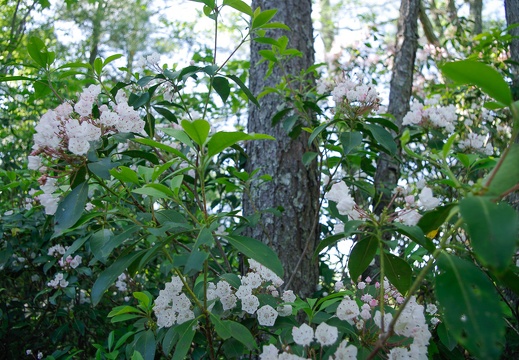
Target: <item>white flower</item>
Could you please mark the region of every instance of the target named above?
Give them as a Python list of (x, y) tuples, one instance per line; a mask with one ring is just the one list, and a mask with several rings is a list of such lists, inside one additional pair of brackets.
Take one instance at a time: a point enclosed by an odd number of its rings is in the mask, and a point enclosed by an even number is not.
[(329, 325), (324, 322), (323, 322), (317, 326), (315, 333), (315, 337), (319, 343), (323, 346), (331, 345), (334, 344), (338, 337), (338, 329), (335, 327)]
[(266, 305), (262, 307), (257, 311), (257, 318), (260, 325), (265, 326), (273, 326), (278, 315), (277, 311), (269, 305)]
[(426, 312), (430, 314), (430, 315), (434, 315), (436, 313), (438, 309), (436, 305), (434, 304), (428, 304), (426, 310)]
[(404, 224), (409, 226), (413, 226), (417, 224), (421, 217), (421, 216), (416, 210), (412, 209), (411, 210), (405, 209), (400, 212), (395, 220), (395, 221), (400, 222)]
[(270, 345), (264, 345), (263, 348), (263, 352), (259, 355), (260, 360), (277, 360), (279, 351), (278, 350), (273, 344), (268, 344)]
[(237, 297), (233, 294), (229, 294), (229, 295), (222, 297), (220, 297), (220, 300), (222, 304), (223, 308), (223, 310), (228, 310), (233, 309), (236, 305), (237, 301)]
[(433, 197), (431, 188), (425, 187), (424, 187), (419, 195), (419, 200), (426, 210), (431, 210), (435, 208), (439, 205), (440, 201), (438, 198)]
[(90, 145), (87, 139), (85, 138), (78, 138), (74, 137), (69, 139), (68, 150), (74, 154), (77, 155), (85, 155), (88, 151), (90, 147)]
[(251, 295), (252, 293), (252, 288), (249, 286), (241, 284), (235, 294), (237, 297), (237, 298), (241, 300), (247, 296)]
[(283, 291), (282, 297), (281, 297), (284, 302), (291, 303), (295, 302), (296, 298), (296, 297), (292, 290), (287, 290)]
[(390, 350), (388, 358), (388, 360), (412, 360), (411, 354), (409, 352), (406, 348), (397, 347)]
[(247, 295), (249, 296), (245, 296), (242, 300), (242, 310), (250, 314), (254, 314), (258, 308), (260, 303), (259, 304), (259, 299), (254, 295)]
[(340, 344), (335, 353), (335, 360), (356, 360), (357, 358), (358, 349), (353, 345), (351, 345), (347, 346), (347, 340), (343, 340)]
[(351, 196), (348, 188), (344, 181), (333, 184), (329, 192), (325, 196), (326, 199), (333, 201), (337, 203), (337, 208), (338, 212), (342, 215), (348, 215), (352, 216), (354, 210), (355, 202)]
[(292, 306), (290, 305), (279, 305), (276, 310), (278, 311), (279, 316), (285, 317), (288, 316), (292, 315)]
[(351, 299), (346, 295), (337, 308), (336, 315), (340, 320), (344, 320), (353, 325), (353, 319), (357, 317), (360, 313), (359, 308), (355, 300)]
[(293, 327), (292, 331), (292, 335), (294, 340), (298, 345), (305, 346), (310, 345), (314, 338), (314, 331), (310, 326), (305, 323), (303, 323), (299, 328), (295, 327)]
[(382, 326), (382, 317), (380, 311), (376, 311), (375, 315), (373, 318), (374, 321), (376, 325), (384, 331), (387, 331), (389, 325), (392, 320), (392, 314), (390, 313), (385, 313), (384, 316), (384, 320), (383, 329)]
[(58, 198), (55, 197), (51, 194), (40, 194), (38, 198), (41, 204), (43, 205), (45, 209), (45, 213), (48, 215), (54, 215), (57, 209), (58, 205)]
[(28, 156), (28, 166), (27, 166), (29, 170), (37, 170), (42, 166), (42, 162), (40, 157), (38, 156)]
[(339, 281), (335, 283), (334, 288), (336, 292), (338, 292), (344, 288), (344, 283), (341, 281)]

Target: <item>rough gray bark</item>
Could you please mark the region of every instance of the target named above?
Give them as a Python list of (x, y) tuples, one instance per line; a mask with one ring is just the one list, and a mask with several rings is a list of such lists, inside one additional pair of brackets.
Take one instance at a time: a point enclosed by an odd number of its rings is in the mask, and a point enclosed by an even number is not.
[[(244, 213), (249, 216), (257, 210), (264, 210), (281, 206), (284, 210), (280, 217), (264, 212), (257, 227), (250, 228), (249, 235), (264, 242), (277, 252), (285, 269), (285, 283), (292, 277), (289, 288), (303, 296), (311, 295), (315, 290), (318, 279), (318, 262), (311, 259), (318, 240), (318, 211), (319, 185), (316, 164), (306, 168), (302, 162), (302, 155), (309, 150), (308, 136), (305, 132), (295, 139), (291, 139), (280, 125), (271, 126), (272, 118), (286, 102), (283, 98), (276, 95), (267, 95), (260, 100), (261, 108), (251, 105), (248, 122), (248, 132), (267, 133), (275, 137), (277, 141), (257, 141), (248, 143), (246, 149), (248, 156), (247, 168), (249, 172), (260, 168), (260, 174), (269, 174), (273, 180), (262, 186), (252, 186), (244, 204)], [(261, 58), (257, 51), (266, 47), (255, 42), (251, 42), (250, 90), (257, 96), (265, 86), (276, 86), (284, 74), (296, 75), (314, 63), (313, 34), (311, 14), (311, 0), (252, 0), (253, 9), (259, 7), (263, 10), (277, 8), (278, 12), (273, 20), (285, 23), (293, 30), (289, 33), (279, 30), (267, 32), (267, 36), (277, 38), (282, 35), (287, 35), (290, 39), (288, 47), (295, 48), (302, 52), (303, 56), (293, 59), (285, 65), (284, 71), (277, 67), (271, 76), (266, 79), (267, 63), (258, 64)]]
[[(396, 125), (400, 128), (402, 123), (402, 119), (409, 110), (412, 91), (414, 65), (418, 43), (418, 19), (420, 0), (402, 0), (400, 10), (400, 14), (398, 24), (396, 50), (392, 72), (392, 78), (390, 84), (390, 90), (388, 112), (394, 116)], [(396, 185), (400, 175), (399, 166), (397, 162), (389, 156), (384, 153), (377, 162), (377, 170), (375, 176), (375, 186), (378, 196), (375, 197), (375, 213), (380, 214), (384, 208), (388, 205), (391, 195), (391, 191)]]
[(474, 22), (473, 26), (472, 35), (476, 35), (481, 33), (482, 31), (482, 18), (483, 0), (469, 0), (470, 6), (470, 20)]

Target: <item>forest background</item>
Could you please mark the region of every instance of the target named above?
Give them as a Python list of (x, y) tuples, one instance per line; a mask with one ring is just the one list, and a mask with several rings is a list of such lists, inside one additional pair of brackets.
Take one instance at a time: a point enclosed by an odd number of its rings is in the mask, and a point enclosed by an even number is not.
[[(321, 1), (298, 4), (254, 1), (251, 9), (279, 8), (275, 18), (251, 12), (239, 2), (224, 2), (221, 14), (213, 1), (175, 2), (93, 0), (56, 2), (5, 0), (1, 10), (2, 40), (0, 45), (1, 191), (1, 350), (9, 358), (121, 358), (253, 356), (261, 352), (261, 346), (292, 344), (292, 354), (316, 358), (338, 357), (339, 343), (324, 351), (325, 342), (301, 343), (291, 331), (305, 313), (312, 327), (335, 321), (341, 337), (359, 348), (358, 358), (398, 357), (397, 348), (414, 349), (393, 326), (408, 301), (442, 308), (427, 315), (432, 338), (428, 350), (429, 357), (450, 358), (516, 355), (518, 332), (516, 244), (517, 234), (517, 174), (516, 120), (513, 103), (515, 76), (510, 25), (516, 23), (517, 4), (497, 1), (412, 1), (392, 2)], [(67, 99), (74, 102), (92, 82), (102, 84), (104, 93), (118, 103), (117, 89), (128, 88), (128, 102), (144, 119), (141, 138), (128, 147), (122, 146), (137, 130), (106, 134), (93, 153), (76, 154), (69, 145), (68, 155), (51, 156), (45, 169), (34, 165), (34, 133), (41, 116)], [(210, 316), (208, 284), (222, 278), (238, 290), (243, 279), (213, 268), (229, 268), (246, 276), (247, 258), (255, 259), (280, 275), (299, 298), (286, 297), (281, 304), (258, 295), (261, 305), (290, 306), (291, 321), (277, 322), (272, 332), (218, 308)], [(192, 334), (179, 324), (167, 331), (161, 326), (157, 307), (159, 292), (175, 273), (194, 289), (192, 310), (208, 324)], [(387, 332), (379, 319), (377, 330), (366, 327), (371, 316), (342, 319), (338, 309), (352, 297), (362, 306), (366, 293), (380, 298), (380, 312), (398, 314)], [(368, 107), (364, 100), (327, 99), (347, 78), (379, 92)], [(57, 179), (60, 197), (47, 195), (47, 177)], [(413, 39), (412, 57), (402, 60), (407, 39)], [(431, 116), (454, 109), (456, 120)], [(450, 294), (438, 293), (438, 286), (456, 283)], [(374, 282), (393, 290), (388, 301)], [(399, 86), (397, 65), (408, 66)], [(268, 260), (271, 254), (261, 244), (275, 250), (281, 261)], [(404, 119), (414, 111), (422, 112), (419, 120)], [(248, 32), (259, 38), (248, 47)], [(471, 59), (449, 68), (446, 62)], [(177, 207), (192, 215), (178, 218)], [(363, 291), (368, 277), (374, 288)], [(182, 143), (176, 151), (170, 150), (175, 141)], [(314, 66), (314, 46), (320, 66)], [(174, 102), (182, 89), (182, 104)], [(338, 183), (349, 186), (334, 192)], [(247, 347), (251, 339), (259, 347)], [(382, 343), (372, 336), (381, 333)], [(198, 149), (193, 159), (189, 149)], [(395, 100), (395, 93), (407, 95)]]

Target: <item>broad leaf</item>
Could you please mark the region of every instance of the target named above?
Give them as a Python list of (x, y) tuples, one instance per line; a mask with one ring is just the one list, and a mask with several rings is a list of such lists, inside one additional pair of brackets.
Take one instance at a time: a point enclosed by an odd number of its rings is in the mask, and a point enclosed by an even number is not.
[(474, 356), (481, 359), (496, 359), (500, 358), (505, 331), (505, 323), (503, 319), (499, 297), (493, 285), (485, 274), (473, 264), (465, 260), (443, 253), (438, 260), (438, 265), (442, 272), (435, 278), (435, 290), (444, 321), (449, 331), (456, 339), (461, 344)]
[(249, 89), (243, 82), (241, 79), (234, 75), (226, 75), (226, 77), (227, 77), (234, 81), (241, 89), (245, 94), (249, 100), (259, 107), (260, 105), (257, 99), (256, 98)]
[(469, 197), (462, 200), (459, 205), (461, 214), (467, 226), (468, 233), (470, 236), (472, 246), (475, 253), (478, 258), (484, 265), (500, 272), (503, 272), (511, 262), (515, 249), (519, 227), (519, 221), (516, 211), (506, 203), (496, 204), (487, 198), (479, 197)]
[(445, 75), (456, 83), (474, 85), (478, 86), (485, 93), (496, 100), (508, 106), (512, 103), (512, 97), (509, 85), (507, 83), (503, 78), (500, 73), (491, 67), (483, 63), (469, 60), (465, 60), (463, 61), (451, 62), (441, 66), (441, 70)]
[(343, 147), (343, 154), (345, 155), (349, 154), (352, 150), (361, 145), (363, 138), (362, 134), (360, 132), (354, 131), (352, 132), (347, 132), (341, 133), (339, 138), (341, 143)]
[(223, 5), (229, 6), (249, 16), (252, 16), (253, 14), (252, 10), (250, 6), (244, 2), (240, 0), (223, 0)]
[(485, 180), (485, 182), (490, 181), (487, 194), (494, 196), (498, 196), (502, 195), (513, 187), (519, 184), (519, 144), (515, 143), (511, 147), (505, 158), (498, 169), (494, 169), (490, 175)]
[(248, 257), (257, 261), (271, 270), (277, 275), (281, 277), (283, 276), (283, 267), (276, 253), (269, 247), (260, 241), (249, 237), (234, 235), (228, 235), (223, 237), (234, 247)]
[(411, 285), (412, 279), (412, 270), (409, 264), (404, 260), (392, 254), (384, 252), (383, 256), (384, 258), (384, 270), (385, 274), (390, 282), (394, 285), (401, 294), (405, 295), (409, 289)]
[(350, 278), (354, 281), (358, 281), (357, 280), (367, 268), (374, 258), (376, 254), (378, 247), (378, 241), (376, 237), (370, 236), (357, 242), (354, 246), (350, 254), (348, 262), (348, 269), (350, 274)]
[(135, 351), (137, 351), (143, 356), (144, 360), (155, 360), (156, 344), (155, 338), (153, 330), (146, 330), (135, 335), (134, 347)]
[(273, 140), (275, 139), (271, 136), (263, 134), (249, 134), (242, 132), (225, 132), (221, 131), (213, 134), (207, 143), (207, 155), (210, 157), (214, 156), (221, 152), (228, 147), (232, 146), (240, 141), (247, 140)]
[(202, 119), (198, 119), (193, 121), (185, 120), (181, 121), (181, 125), (184, 130), (194, 142), (201, 146), (203, 146), (209, 134), (210, 129), (210, 125), (208, 121)]
[(195, 318), (194, 320), (188, 321), (184, 323), (177, 326), (175, 330), (179, 337), (172, 360), (184, 360), (189, 350), (190, 350), (192, 341), (195, 334), (195, 330), (193, 328), (197, 321)]
[(60, 235), (64, 231), (74, 226), (81, 216), (83, 214), (88, 197), (88, 182), (83, 182), (72, 190), (59, 204), (55, 214), (55, 229), (53, 237)]
[(395, 155), (397, 151), (397, 146), (395, 141), (391, 133), (384, 128), (376, 124), (369, 124), (367, 123), (363, 126), (368, 130), (369, 130), (373, 137), (379, 145), (383, 147), (390, 155)]
[(229, 82), (225, 77), (217, 76), (218, 77), (214, 77), (212, 81), (212, 85), (215, 90), (221, 98), (223, 102), (224, 103), (225, 103), (230, 94), (230, 87)]

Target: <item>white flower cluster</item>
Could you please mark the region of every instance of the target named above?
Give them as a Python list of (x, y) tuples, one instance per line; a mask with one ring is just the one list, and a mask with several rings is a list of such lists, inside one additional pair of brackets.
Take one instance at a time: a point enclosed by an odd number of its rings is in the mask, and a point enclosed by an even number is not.
[(48, 249), (48, 255), (51, 256), (55, 257), (59, 257), (65, 254), (65, 253), (68, 249), (68, 247), (63, 247), (62, 245), (58, 244), (53, 246)]
[[(279, 296), (278, 291), (275, 289), (283, 284), (283, 280), (272, 271), (253, 259), (249, 259), (250, 272), (241, 278), (241, 285), (235, 290), (224, 280), (219, 281), (216, 285), (212, 283), (208, 284), (207, 298), (209, 301), (218, 300), (220, 301), (224, 310), (233, 310), (237, 305), (239, 299), (241, 302), (241, 310), (248, 314), (252, 315), (256, 314), (257, 319), (260, 325), (267, 326), (273, 326), (278, 315), (287, 316), (292, 314), (292, 306), (287, 304), (279, 306), (277, 310), (268, 305), (261, 307), (259, 299), (253, 292), (257, 293), (261, 287), (265, 287), (270, 294), (275, 297)], [(292, 291), (284, 291), (282, 295), (282, 300), (287, 303), (294, 302), (296, 298)], [(210, 307), (214, 306), (214, 302)]]
[(59, 198), (54, 194), (58, 187), (56, 185), (58, 179), (54, 178), (48, 177), (44, 175), (39, 180), (40, 184), (40, 188), (43, 192), (43, 194), (38, 194), (37, 198), (44, 207), (46, 215), (52, 215), (56, 212), (58, 205)]
[(456, 109), (455, 105), (441, 106), (437, 104), (438, 98), (433, 98), (426, 102), (426, 105), (422, 104), (416, 100), (414, 100), (408, 113), (403, 117), (402, 125), (429, 125), (434, 127), (443, 128), (450, 133), (454, 132), (457, 119)]
[(487, 141), (487, 136), (483, 135), (479, 135), (475, 133), (469, 133), (466, 138), (460, 141), (457, 145), (463, 150), (474, 151), (488, 155), (492, 155), (494, 151), (493, 152), (493, 147), (491, 143)]
[(413, 226), (417, 224), (421, 217), (421, 215), (416, 209), (419, 205), (425, 210), (431, 210), (437, 207), (440, 203), (440, 199), (433, 196), (432, 189), (428, 187), (423, 187), (418, 197), (419, 201), (417, 204), (413, 195), (405, 195), (406, 208), (399, 211), (395, 220), (395, 221), (405, 224), (403, 225)]
[(128, 290), (128, 286), (127, 282), (128, 276), (125, 274), (127, 273), (121, 273), (118, 277), (118, 278), (115, 284), (116, 288), (121, 292), (125, 292)]
[(333, 201), (337, 203), (337, 209), (340, 215), (347, 215), (354, 220), (358, 220), (363, 218), (364, 214), (360, 212), (353, 198), (350, 194), (350, 190), (349, 189), (344, 181), (340, 181), (340, 182), (333, 184), (329, 192), (326, 193), (325, 198), (329, 200)]
[(331, 92), (332, 97), (338, 109), (350, 110), (356, 115), (361, 115), (368, 112), (377, 110), (380, 104), (380, 100), (379, 95), (374, 86), (370, 86), (362, 83), (361, 78), (357, 83), (343, 76), (343, 78), (338, 80), (335, 87)]
[(78, 267), (82, 262), (82, 257), (78, 255), (77, 254), (74, 258), (70, 255), (69, 254), (66, 258), (62, 257), (58, 262), (61, 267), (65, 269), (69, 268), (74, 269)]
[(51, 287), (56, 289), (60, 287), (62, 288), (66, 288), (67, 287), (69, 283), (64, 277), (63, 273), (57, 273), (54, 278), (54, 279), (47, 283), (47, 286)]
[(157, 324), (159, 328), (170, 327), (176, 324), (181, 324), (189, 320), (194, 319), (194, 314), (191, 308), (191, 302), (184, 293), (182, 293), (183, 284), (181, 280), (178, 276), (174, 276), (171, 282), (165, 284), (165, 289), (160, 291), (159, 295), (155, 301), (154, 311), (157, 318)]
[(396, 322), (394, 329), (396, 334), (414, 339), (409, 348), (395, 348), (390, 351), (389, 355), (389, 359), (407, 359), (428, 360), (427, 349), (431, 335), (425, 320), (423, 305), (419, 305), (416, 301), (414, 295), (407, 304), (405, 308)]

